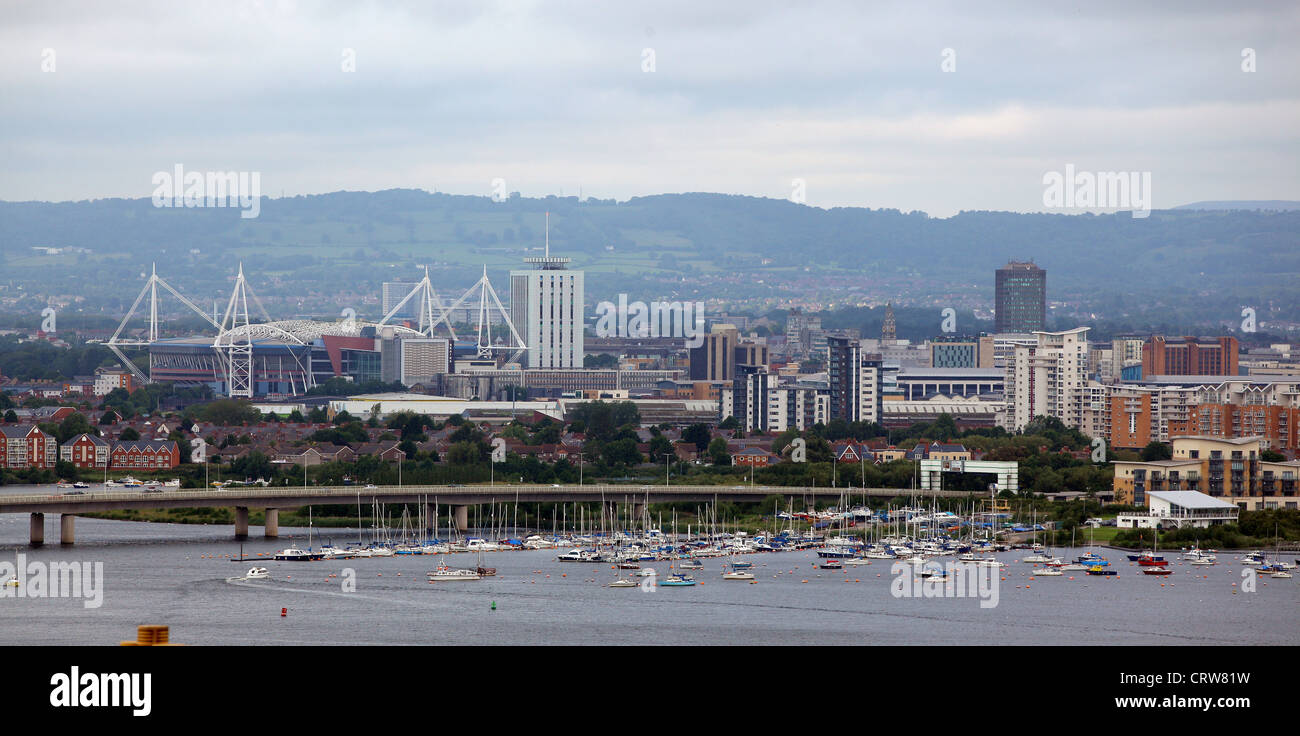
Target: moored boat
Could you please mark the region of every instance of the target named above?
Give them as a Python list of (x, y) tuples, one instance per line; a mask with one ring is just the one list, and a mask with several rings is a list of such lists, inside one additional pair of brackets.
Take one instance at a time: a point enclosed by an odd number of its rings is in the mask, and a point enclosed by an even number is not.
[(479, 581), (481, 577), (477, 571), (466, 569), (453, 569), (444, 564), (438, 566), (435, 570), (427, 573), (427, 578), (430, 583), (437, 582), (462, 581)]

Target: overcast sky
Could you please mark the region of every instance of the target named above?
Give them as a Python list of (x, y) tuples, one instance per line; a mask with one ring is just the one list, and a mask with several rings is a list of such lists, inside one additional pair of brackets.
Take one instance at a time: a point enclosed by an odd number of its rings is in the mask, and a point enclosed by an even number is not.
[[(186, 170), (259, 171), (264, 195), (412, 188), (489, 196), (494, 178), (526, 196), (577, 195), (623, 199), (649, 193), (704, 191), (787, 198), (801, 178), (809, 205), (888, 207), (948, 216), (962, 210), (1043, 211), (1044, 175), (1072, 163), (1077, 171), (1150, 171), (1155, 208), (1217, 199), (1300, 199), (1300, 3), (1080, 3), (1068, 10), (1065, 3), (785, 2), (329, 2), (233, 0), (213, 3), (0, 2), (0, 200), (150, 197), (153, 173), (181, 164)], [(1243, 49), (1254, 49), (1255, 72), (1243, 72)], [(355, 72), (344, 71), (345, 49), (354, 50)]]

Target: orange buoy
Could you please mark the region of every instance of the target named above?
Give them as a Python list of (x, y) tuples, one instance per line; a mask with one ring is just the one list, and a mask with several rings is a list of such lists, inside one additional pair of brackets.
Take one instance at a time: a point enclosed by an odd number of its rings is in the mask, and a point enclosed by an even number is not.
[(282, 607), (281, 612), (281, 617), (287, 617), (287, 607)]

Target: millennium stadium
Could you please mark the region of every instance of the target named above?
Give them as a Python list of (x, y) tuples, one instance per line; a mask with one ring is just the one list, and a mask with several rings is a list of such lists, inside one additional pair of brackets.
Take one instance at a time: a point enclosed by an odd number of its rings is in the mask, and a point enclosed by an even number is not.
[[(241, 266), (223, 318), (207, 315), (154, 271), (107, 345), (142, 380), (209, 386), (215, 394), (234, 397), (295, 396), (336, 377), (359, 383), (377, 381), (417, 386), (449, 372), (457, 360), (468, 359), (496, 365), (498, 356), (518, 355), (524, 344), (485, 276), (450, 307), (444, 309), (426, 274), (383, 319), (373, 322), (350, 317), (336, 322), (302, 319), (272, 321), (247, 283)], [(173, 338), (159, 336), (158, 299), (160, 291), (169, 292), (211, 325), (213, 334)], [(458, 337), (449, 316), (469, 300), (477, 294), (480, 319), (476, 334)], [(127, 324), (144, 303), (150, 316), (147, 335), (123, 337)], [(125, 355), (123, 348), (148, 350), (148, 374)], [(418, 306), (416, 318), (389, 322), (409, 302)], [(493, 334), (488, 306), (496, 307), (495, 322), (506, 326)], [(249, 304), (260, 310), (265, 319), (254, 322), (249, 317)]]

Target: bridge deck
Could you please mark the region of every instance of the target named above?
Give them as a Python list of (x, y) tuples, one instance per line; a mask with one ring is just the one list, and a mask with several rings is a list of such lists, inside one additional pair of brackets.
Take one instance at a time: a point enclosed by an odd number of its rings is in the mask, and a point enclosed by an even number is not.
[[(368, 489), (351, 486), (238, 488), (234, 489), (180, 489), (157, 492), (129, 491), (90, 492), (76, 495), (52, 494), (0, 495), (0, 513), (57, 513), (70, 514), (125, 509), (211, 507), (291, 508), (310, 505), (339, 504), (374, 501), (389, 503), (436, 503), (450, 505), (468, 505), (516, 500), (521, 503), (558, 502), (625, 502), (657, 503), (672, 501), (705, 501), (715, 499), (733, 501), (757, 501), (769, 495), (837, 497), (847, 493), (856, 499), (865, 496), (887, 498), (910, 495), (909, 489), (875, 488), (865, 489), (758, 485), (716, 486), (592, 485), (574, 486), (528, 485), (462, 486), (429, 485), (425, 486), (386, 486)], [(915, 491), (920, 498), (969, 496), (965, 491)]]

